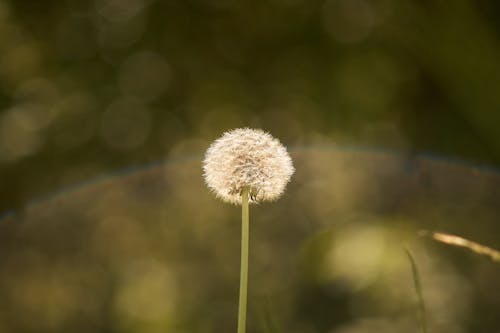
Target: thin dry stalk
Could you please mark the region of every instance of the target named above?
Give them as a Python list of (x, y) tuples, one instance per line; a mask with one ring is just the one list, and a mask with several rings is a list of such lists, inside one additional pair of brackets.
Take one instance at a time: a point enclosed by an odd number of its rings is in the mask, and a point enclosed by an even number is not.
[(489, 247), (469, 240), (455, 235), (440, 232), (436, 232), (422, 231), (421, 234), (425, 236), (429, 236), (435, 240), (442, 243), (454, 246), (466, 248), (475, 253), (489, 257), (493, 262), (500, 264), (500, 251), (494, 249)]

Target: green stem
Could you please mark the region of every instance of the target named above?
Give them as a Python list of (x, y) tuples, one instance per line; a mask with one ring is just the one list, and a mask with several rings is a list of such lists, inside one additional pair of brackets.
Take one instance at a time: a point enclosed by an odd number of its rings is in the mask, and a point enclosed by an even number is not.
[(420, 333), (427, 333), (426, 317), (425, 304), (424, 300), (418, 271), (416, 263), (414, 258), (410, 250), (406, 248), (405, 250), (410, 262), (411, 266), (413, 279), (414, 281), (414, 285), (418, 300), (418, 309), (417, 316), (420, 328)]
[(239, 304), (238, 317), (238, 333), (245, 333), (246, 325), (247, 299), (248, 273), (248, 263), (249, 241), (249, 188), (244, 188), (242, 192), (242, 222), (241, 245), (241, 259), (240, 282)]

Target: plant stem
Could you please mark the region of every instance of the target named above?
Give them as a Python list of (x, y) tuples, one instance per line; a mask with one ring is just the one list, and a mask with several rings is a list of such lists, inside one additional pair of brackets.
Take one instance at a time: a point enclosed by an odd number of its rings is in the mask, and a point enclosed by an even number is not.
[(238, 333), (245, 333), (246, 325), (247, 299), (248, 273), (248, 263), (249, 241), (249, 188), (244, 188), (241, 195), (242, 197), (242, 222), (241, 245), (241, 258), (240, 281), (239, 306), (238, 313)]
[(447, 244), (454, 246), (466, 248), (480, 255), (484, 255), (490, 257), (491, 260), (496, 263), (500, 263), (500, 251), (494, 249), (489, 247), (455, 235), (439, 232), (431, 232), (423, 230), (419, 233), (424, 236), (428, 235), (433, 238), (433, 239), (442, 243)]
[(406, 248), (405, 250), (410, 262), (411, 266), (413, 279), (414, 281), (414, 285), (418, 300), (418, 309), (417, 316), (420, 328), (420, 333), (427, 333), (426, 317), (425, 304), (423, 296), (422, 291), (419, 275), (416, 263), (414, 258), (409, 249)]

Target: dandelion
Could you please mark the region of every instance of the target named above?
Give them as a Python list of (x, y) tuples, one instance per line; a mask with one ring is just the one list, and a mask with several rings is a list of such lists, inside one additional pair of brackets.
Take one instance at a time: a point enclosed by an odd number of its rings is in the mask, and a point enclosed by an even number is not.
[(269, 134), (261, 130), (245, 128), (237, 129), (227, 132), (213, 143), (207, 151), (203, 165), (205, 179), (208, 186), (218, 197), (227, 202), (240, 205), (242, 201), (242, 192), (246, 187), (249, 191), (251, 203), (275, 200), (281, 196), (294, 171), (291, 159), (285, 147), (276, 139)]
[(227, 132), (210, 146), (206, 153), (203, 165), (204, 177), (208, 186), (218, 197), (227, 202), (242, 205), (242, 230), (240, 284), (238, 319), (238, 333), (245, 333), (246, 317), (248, 274), (249, 211), (249, 203), (255, 203), (263, 201), (274, 201), (280, 197), (294, 172), (292, 161), (286, 149), (278, 140), (262, 130), (243, 128)]

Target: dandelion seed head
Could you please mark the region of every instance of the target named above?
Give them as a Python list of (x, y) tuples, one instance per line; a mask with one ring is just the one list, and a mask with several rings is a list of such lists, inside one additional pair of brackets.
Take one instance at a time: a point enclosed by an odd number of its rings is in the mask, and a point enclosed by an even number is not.
[(204, 178), (209, 188), (222, 200), (235, 204), (241, 204), (241, 192), (245, 187), (249, 187), (250, 202), (271, 201), (278, 199), (281, 195), (295, 170), (291, 159), (286, 149), (278, 140), (260, 129), (241, 128), (226, 132), (210, 146), (206, 153), (203, 164)]

